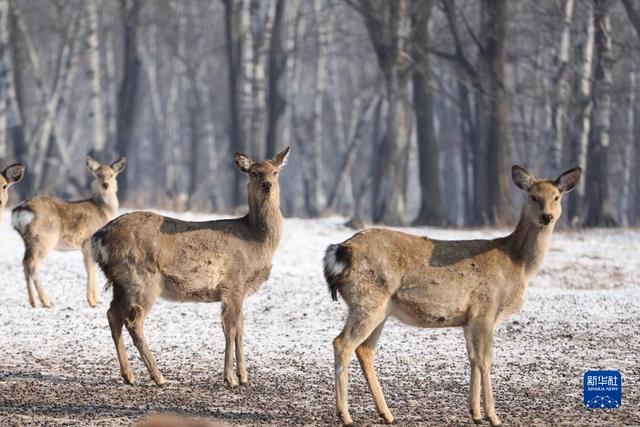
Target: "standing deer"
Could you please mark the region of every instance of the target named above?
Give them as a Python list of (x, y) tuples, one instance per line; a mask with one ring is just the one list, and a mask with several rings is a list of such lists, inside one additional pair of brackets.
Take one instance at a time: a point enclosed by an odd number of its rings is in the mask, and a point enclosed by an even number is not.
[(289, 152), (289, 147), (269, 160), (254, 163), (246, 154), (235, 153), (235, 162), (238, 168), (250, 176), (247, 187), (249, 211), (246, 216), (234, 219), (200, 222), (187, 222), (146, 212), (136, 212), (124, 215), (104, 226), (92, 238), (92, 253), (113, 288), (113, 299), (107, 314), (120, 365), (121, 375), (126, 384), (134, 384), (135, 378), (128, 363), (121, 327), (126, 327), (156, 385), (162, 385), (165, 381), (147, 344), (143, 331), (144, 321), (158, 297), (181, 302), (222, 302), (222, 324), (225, 337), (225, 355), (224, 378), (231, 388), (238, 385), (233, 369), (233, 355), (235, 346), (236, 371), (241, 384), (246, 384), (248, 379), (243, 348), (243, 304), (246, 298), (255, 292), (269, 276), (274, 253), (281, 240), (283, 221), (280, 209), (278, 175), (285, 163)]
[(349, 363), (355, 350), (379, 415), (389, 424), (395, 421), (386, 404), (374, 368), (375, 347), (387, 318), (391, 315), (409, 325), (428, 328), (443, 327), (463, 327), (471, 370), (469, 404), (472, 419), (477, 423), (481, 422), (480, 395), (482, 390), (485, 415), (494, 427), (502, 424), (495, 411), (490, 374), (493, 354), (493, 336), (496, 325), (521, 307), (529, 280), (541, 267), (555, 223), (560, 216), (562, 195), (577, 186), (582, 170), (576, 167), (560, 175), (555, 181), (536, 179), (525, 169), (517, 165), (512, 167), (512, 178), (515, 184), (528, 194), (516, 229), (508, 236), (491, 240), (443, 241), (382, 229), (369, 229), (358, 233), (343, 243), (329, 246), (324, 257), (324, 272), (332, 297), (336, 301), (338, 291), (350, 309), (343, 332), (333, 340), (335, 363), (337, 412), (344, 424), (351, 424), (347, 396)]
[(9, 166), (3, 171), (0, 174), (0, 224), (3, 220), (3, 214), (8, 198), (8, 188), (12, 185), (22, 180), (26, 170), (26, 166), (21, 163), (16, 163)]
[(115, 216), (119, 206), (117, 195), (117, 176), (125, 169), (126, 161), (123, 157), (110, 165), (104, 165), (90, 157), (86, 157), (86, 168), (94, 176), (91, 186), (92, 197), (86, 200), (67, 202), (54, 197), (41, 196), (25, 201), (12, 210), (12, 224), (24, 240), (25, 250), (23, 264), (29, 300), (32, 307), (36, 306), (33, 289), (35, 285), (42, 307), (51, 307), (50, 302), (39, 277), (40, 265), (50, 251), (54, 249), (64, 251), (81, 249), (87, 274), (87, 299), (90, 306), (94, 308), (97, 304), (97, 297), (95, 285), (95, 265), (90, 255), (90, 239), (93, 233)]

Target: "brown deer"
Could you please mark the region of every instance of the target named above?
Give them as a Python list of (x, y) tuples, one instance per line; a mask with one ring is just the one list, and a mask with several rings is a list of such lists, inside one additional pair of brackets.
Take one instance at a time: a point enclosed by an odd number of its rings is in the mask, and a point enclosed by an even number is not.
[(50, 307), (51, 304), (39, 277), (40, 265), (51, 250), (67, 251), (81, 249), (87, 274), (87, 299), (90, 306), (94, 308), (97, 304), (97, 295), (95, 285), (95, 265), (90, 255), (90, 239), (93, 233), (115, 216), (119, 206), (117, 195), (117, 176), (125, 169), (126, 161), (123, 157), (110, 165), (101, 164), (89, 156), (86, 160), (86, 167), (93, 176), (91, 187), (92, 198), (85, 200), (69, 202), (56, 198), (45, 196), (36, 197), (26, 201), (14, 208), (12, 212), (12, 224), (24, 240), (25, 250), (23, 264), (29, 300), (32, 307), (36, 306), (33, 288), (35, 285), (42, 307)]
[(3, 214), (8, 198), (8, 188), (12, 185), (22, 180), (26, 170), (26, 166), (21, 163), (16, 163), (9, 166), (0, 173), (0, 224), (3, 220)]
[(289, 152), (288, 147), (270, 160), (254, 163), (246, 154), (235, 153), (235, 162), (238, 168), (249, 175), (248, 190), (249, 213), (242, 218), (202, 222), (187, 222), (146, 212), (136, 212), (124, 215), (104, 226), (92, 238), (92, 253), (113, 288), (113, 299), (107, 314), (124, 382), (132, 385), (135, 379), (128, 362), (122, 335), (122, 326), (126, 327), (152, 378), (158, 386), (165, 382), (148, 347), (143, 331), (144, 321), (158, 297), (181, 302), (222, 302), (222, 324), (225, 337), (225, 355), (224, 378), (231, 388), (238, 385), (233, 369), (233, 356), (235, 347), (236, 371), (241, 384), (246, 384), (248, 379), (243, 348), (243, 304), (245, 299), (256, 291), (269, 276), (273, 255), (281, 239), (283, 220), (280, 209), (278, 175), (285, 163)]
[(572, 190), (580, 179), (581, 169), (577, 167), (562, 174), (554, 181), (537, 179), (521, 166), (512, 166), (512, 177), (515, 184), (528, 194), (516, 229), (508, 236), (490, 240), (441, 241), (383, 229), (370, 229), (359, 232), (345, 242), (327, 247), (324, 262), (324, 272), (333, 300), (339, 292), (350, 309), (344, 330), (333, 342), (335, 362), (336, 399), (337, 412), (344, 424), (352, 424), (347, 399), (348, 365), (355, 350), (379, 415), (389, 424), (395, 421), (386, 404), (374, 368), (375, 347), (387, 318), (391, 315), (409, 325), (428, 328), (445, 327), (463, 327), (471, 370), (469, 404), (472, 419), (477, 423), (481, 422), (480, 396), (482, 391), (485, 415), (494, 427), (502, 424), (495, 411), (490, 374), (493, 354), (493, 336), (496, 325), (521, 307), (528, 282), (542, 264), (554, 226), (561, 213), (561, 201), (563, 194)]

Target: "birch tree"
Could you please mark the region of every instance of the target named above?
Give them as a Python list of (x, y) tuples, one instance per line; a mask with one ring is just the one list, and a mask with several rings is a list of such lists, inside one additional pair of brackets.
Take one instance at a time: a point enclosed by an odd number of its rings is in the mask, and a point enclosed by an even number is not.
[(593, 18), (594, 22), (594, 67), (592, 124), (589, 136), (586, 178), (586, 191), (588, 195), (588, 204), (586, 224), (592, 226), (608, 226), (616, 224), (612, 212), (612, 206), (609, 195), (609, 175), (608, 170), (612, 100), (611, 97), (612, 73), (611, 69), (613, 64), (612, 49), (611, 26), (609, 10), (609, 0), (594, 0)]
[(100, 55), (100, 27), (99, 0), (89, 0), (87, 4), (89, 31), (88, 43), (90, 56), (90, 70), (89, 75), (91, 82), (91, 90), (90, 97), (92, 101), (92, 106), (91, 117), (93, 124), (93, 150), (95, 155), (103, 161), (107, 161), (104, 157), (106, 146), (106, 130), (103, 106), (102, 69)]

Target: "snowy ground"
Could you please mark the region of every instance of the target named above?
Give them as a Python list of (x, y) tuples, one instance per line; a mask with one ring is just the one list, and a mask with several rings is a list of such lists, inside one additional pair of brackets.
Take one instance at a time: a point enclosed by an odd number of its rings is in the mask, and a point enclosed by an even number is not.
[[(285, 222), (285, 237), (275, 259), (271, 279), (245, 304), (245, 345), (251, 385), (230, 391), (222, 378), (224, 341), (219, 319), (220, 305), (158, 302), (145, 324), (148, 341), (169, 384), (159, 389), (151, 381), (127, 335), (127, 350), (139, 383), (133, 387), (122, 384), (105, 314), (111, 296), (103, 290), (98, 308), (90, 309), (85, 301), (85, 276), (80, 253), (51, 253), (40, 273), (55, 307), (48, 310), (29, 307), (21, 265), (23, 246), (19, 237), (9, 226), (7, 213), (0, 233), (0, 425), (126, 425), (151, 413), (166, 412), (223, 420), (237, 425), (330, 425), (338, 422), (334, 412), (332, 339), (340, 332), (346, 314), (343, 304), (331, 302), (321, 272), (321, 256), (326, 245), (347, 238), (353, 231), (341, 227), (341, 219), (306, 220), (290, 219)], [(595, 230), (582, 233), (557, 232), (544, 268), (529, 288), (523, 310), (503, 323), (497, 331), (493, 380), (497, 411), (507, 425), (640, 425), (640, 230)], [(462, 334), (460, 329), (426, 330), (406, 327), (393, 320), (387, 323), (379, 347), (376, 363), (385, 396), (400, 425), (472, 425), (467, 409), (468, 369)], [(589, 369), (620, 369), (623, 375), (623, 406), (617, 410), (588, 411), (582, 407), (582, 374)], [(365, 425), (379, 422), (360, 369), (353, 361), (350, 373), (350, 405), (355, 424)], [(439, 238), (495, 237), (505, 232), (413, 229), (417, 233)]]

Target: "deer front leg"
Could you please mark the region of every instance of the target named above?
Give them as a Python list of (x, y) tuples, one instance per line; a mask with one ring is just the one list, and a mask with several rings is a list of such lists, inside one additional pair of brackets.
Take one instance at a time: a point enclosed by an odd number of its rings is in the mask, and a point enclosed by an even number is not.
[(480, 402), (481, 390), (481, 378), (479, 362), (479, 357), (476, 348), (477, 346), (473, 339), (478, 337), (472, 333), (470, 327), (464, 327), (464, 333), (470, 366), (470, 385), (469, 398), (468, 400), (470, 413), (474, 422), (479, 425), (482, 421), (482, 418)]
[(494, 327), (493, 322), (487, 320), (483, 320), (469, 327), (476, 352), (476, 359), (477, 369), (480, 373), (482, 389), (482, 396), (485, 416), (490, 422), (492, 426), (499, 426), (502, 424), (495, 411), (494, 398), (492, 389), (491, 374), (493, 351), (493, 341)]
[[(240, 320), (242, 317), (241, 304), (235, 298), (223, 298), (222, 315), (222, 324), (225, 337), (225, 357), (224, 376), (226, 383), (232, 388), (237, 386), (238, 384), (233, 367), (234, 352), (237, 338)], [(238, 368), (240, 368), (241, 362), (244, 370), (244, 359), (238, 359)], [(241, 347), (239, 353), (243, 352)]]
[(29, 302), (31, 306), (35, 308), (36, 306), (34, 291), (33, 287), (34, 287), (33, 279), (32, 278), (33, 270), (30, 266), (30, 262), (26, 254), (23, 263), (24, 273), (25, 277), (28, 294)]
[(248, 374), (246, 369), (246, 365), (243, 347), (243, 319), (242, 306), (240, 306), (238, 321), (238, 324), (235, 341), (236, 361), (236, 369), (240, 384), (244, 385), (248, 383)]
[(90, 240), (83, 244), (82, 249), (83, 259), (85, 268), (87, 275), (87, 299), (88, 303), (91, 307), (95, 307), (97, 304), (97, 297), (95, 284), (96, 266), (91, 256)]

